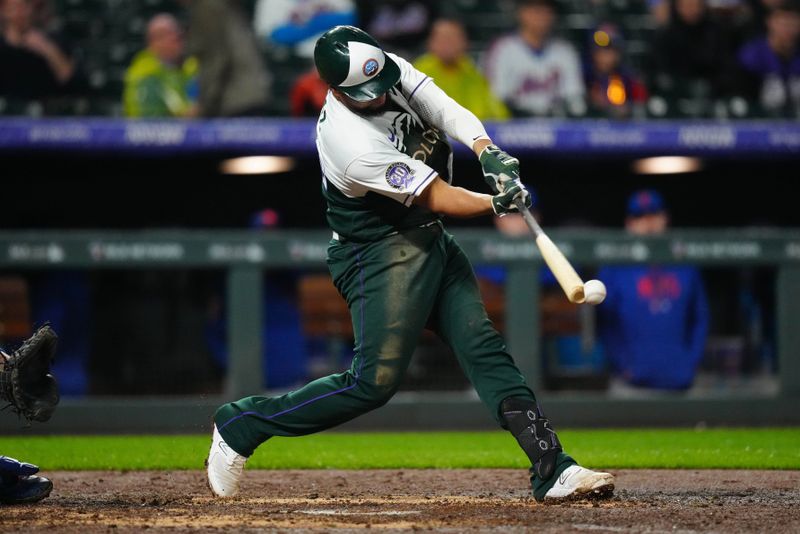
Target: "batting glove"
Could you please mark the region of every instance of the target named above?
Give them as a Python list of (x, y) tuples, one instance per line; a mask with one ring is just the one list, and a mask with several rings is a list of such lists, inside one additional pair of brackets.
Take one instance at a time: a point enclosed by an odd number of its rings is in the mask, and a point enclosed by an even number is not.
[(529, 208), (532, 204), (532, 199), (528, 190), (524, 187), (520, 181), (517, 180), (506, 183), (505, 191), (492, 197), (492, 207), (495, 214), (499, 216), (503, 216), (510, 213), (519, 211), (515, 202), (521, 199), (525, 207)]
[(505, 189), (505, 183), (512, 180), (519, 180), (520, 175), (519, 160), (511, 156), (494, 144), (485, 146), (478, 157), (481, 164), (485, 180), (494, 191), (502, 193)]

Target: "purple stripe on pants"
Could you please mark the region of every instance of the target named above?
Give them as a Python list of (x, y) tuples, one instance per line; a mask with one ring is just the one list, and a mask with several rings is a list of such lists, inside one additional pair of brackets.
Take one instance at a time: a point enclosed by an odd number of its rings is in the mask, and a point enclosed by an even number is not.
[[(220, 431), (232, 423), (246, 416), (253, 416), (265, 420), (270, 420), (298, 409), (302, 407), (322, 399), (347, 391), (356, 387), (362, 371), (364, 362), (363, 354), (359, 366), (355, 374), (355, 382), (351, 385), (344, 388), (323, 394), (303, 402), (297, 405), (266, 417), (258, 412), (252, 411), (244, 412), (226, 421), (222, 426), (218, 427), (218, 431)], [(355, 253), (359, 270), (360, 305), (359, 314), (359, 320), (361, 327), (361, 339), (364, 340), (364, 309), (365, 301), (364, 278), (364, 269), (361, 260), (361, 256), (357, 248), (353, 244), (352, 249)]]

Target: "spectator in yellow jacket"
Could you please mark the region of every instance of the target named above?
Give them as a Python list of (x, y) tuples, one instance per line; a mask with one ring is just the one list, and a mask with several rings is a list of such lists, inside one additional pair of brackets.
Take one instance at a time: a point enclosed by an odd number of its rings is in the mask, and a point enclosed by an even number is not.
[(437, 85), (457, 102), (474, 113), (480, 120), (504, 120), (510, 118), (510, 112), (502, 102), (492, 94), (487, 80), (467, 54), (468, 41), (464, 26), (458, 20), (448, 19), (438, 19), (433, 26), (428, 41), (428, 52), (417, 59), (413, 64), (416, 68), (434, 79)]
[(149, 21), (146, 34), (147, 48), (139, 52), (134, 58), (125, 75), (124, 106), (125, 115), (129, 117), (186, 117), (195, 115), (197, 61), (193, 58), (185, 59), (183, 33), (177, 20), (170, 14), (158, 14)]

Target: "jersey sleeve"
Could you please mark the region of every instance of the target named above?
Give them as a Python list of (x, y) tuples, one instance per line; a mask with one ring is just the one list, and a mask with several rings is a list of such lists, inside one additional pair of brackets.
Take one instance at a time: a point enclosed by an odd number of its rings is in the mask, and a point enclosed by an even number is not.
[(404, 97), (410, 102), (421, 89), (432, 82), (433, 79), (417, 69), (406, 60), (392, 53), (386, 53), (398, 66), (400, 71), (400, 78), (399, 82), (401, 87), (401, 91)]
[(401, 81), (402, 91), (409, 103), (420, 115), (425, 121), (438, 127), (443, 130), (451, 137), (471, 148), (476, 140), (488, 137), (485, 128), (479, 119), (471, 112), (459, 104), (438, 87), (431, 78), (418, 70), (405, 60), (395, 55), (391, 55), (392, 59), (398, 64), (401, 72)]
[(345, 170), (344, 184), (335, 184), (347, 195), (353, 197), (360, 197), (369, 192), (374, 192), (393, 199), (407, 206), (411, 206), (412, 202), (433, 182), (437, 175), (436, 171), (424, 163), (397, 151), (388, 149), (384, 151), (374, 151), (360, 156), (352, 160)]

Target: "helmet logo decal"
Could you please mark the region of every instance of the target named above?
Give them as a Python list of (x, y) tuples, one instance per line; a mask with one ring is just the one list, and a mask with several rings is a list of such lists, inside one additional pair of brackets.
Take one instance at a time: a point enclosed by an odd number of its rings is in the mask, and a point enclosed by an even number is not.
[(353, 41), (348, 42), (349, 54), (349, 67), (347, 75), (344, 80), (337, 85), (340, 87), (353, 87), (375, 79), (379, 76), (383, 69), (386, 61), (386, 57), (383, 51), (378, 47), (365, 43)]
[(379, 64), (377, 60), (373, 58), (369, 58), (363, 63), (362, 71), (365, 76), (370, 77), (374, 75), (379, 69)]

